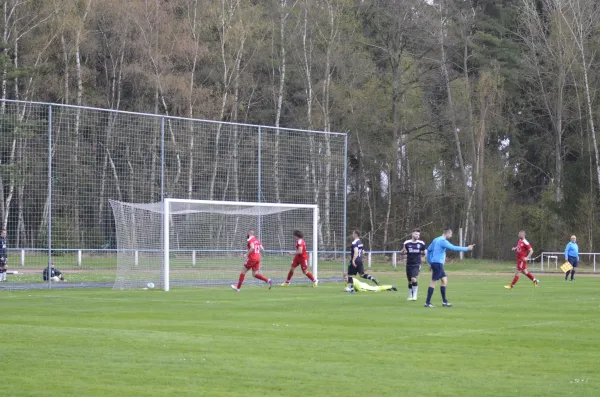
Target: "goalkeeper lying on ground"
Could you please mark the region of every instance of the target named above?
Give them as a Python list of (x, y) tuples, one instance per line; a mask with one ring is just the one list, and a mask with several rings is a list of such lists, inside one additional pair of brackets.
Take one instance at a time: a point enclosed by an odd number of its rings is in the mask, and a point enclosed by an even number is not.
[[(345, 287), (346, 292), (365, 292), (370, 291), (374, 292), (387, 291), (397, 291), (396, 285), (381, 285), (373, 286), (369, 284), (360, 281), (356, 278), (353, 278), (353, 283), (354, 287), (353, 291), (350, 290), (348, 286)], [(345, 274), (344, 278), (347, 279)]]

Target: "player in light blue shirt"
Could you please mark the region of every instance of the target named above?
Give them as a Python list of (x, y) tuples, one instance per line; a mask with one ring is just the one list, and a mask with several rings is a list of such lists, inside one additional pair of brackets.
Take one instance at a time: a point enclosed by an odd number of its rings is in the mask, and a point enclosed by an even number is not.
[(446, 250), (459, 251), (465, 252), (472, 251), (474, 245), (470, 245), (466, 247), (455, 246), (448, 241), (452, 236), (452, 229), (445, 229), (442, 235), (434, 239), (429, 246), (427, 250), (427, 258), (432, 270), (432, 279), (429, 286), (425, 307), (430, 308), (434, 307), (431, 303), (431, 299), (438, 280), (441, 280), (441, 287), (440, 289), (444, 307), (451, 307), (452, 305), (446, 298), (447, 275), (444, 270), (444, 264), (446, 256)]
[(568, 278), (569, 274), (571, 274), (571, 281), (574, 281), (574, 277), (576, 269), (578, 265), (579, 255), (579, 250), (575, 235), (572, 235), (569, 243), (567, 243), (565, 250), (565, 258), (574, 268), (566, 272), (565, 277), (565, 282)]

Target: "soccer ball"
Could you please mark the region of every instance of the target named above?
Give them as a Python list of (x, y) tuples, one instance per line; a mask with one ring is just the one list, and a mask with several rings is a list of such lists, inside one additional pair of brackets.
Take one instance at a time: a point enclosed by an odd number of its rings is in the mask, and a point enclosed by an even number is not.
[(54, 276), (50, 278), (52, 279), (51, 280), (55, 282), (58, 282), (60, 280), (58, 276)]
[(147, 288), (149, 289), (153, 289), (155, 287), (154, 283), (150, 282), (147, 284)]

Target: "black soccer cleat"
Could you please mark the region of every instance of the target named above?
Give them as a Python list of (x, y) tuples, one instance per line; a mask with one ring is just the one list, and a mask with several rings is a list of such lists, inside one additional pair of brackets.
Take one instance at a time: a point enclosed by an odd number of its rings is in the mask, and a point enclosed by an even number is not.
[(375, 284), (379, 286), (381, 284), (374, 278), (372, 278), (372, 280)]
[(391, 290), (394, 291), (398, 291), (397, 287), (394, 285), (392, 285)]

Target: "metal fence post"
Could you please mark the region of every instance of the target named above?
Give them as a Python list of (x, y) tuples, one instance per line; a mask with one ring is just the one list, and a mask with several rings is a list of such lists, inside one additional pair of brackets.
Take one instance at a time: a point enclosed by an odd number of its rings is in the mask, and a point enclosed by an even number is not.
[(47, 254), (48, 260), (47, 267), (48, 275), (47, 280), (49, 290), (51, 287), (51, 257), (52, 249), (51, 251), (52, 243), (52, 105), (48, 105), (48, 172), (47, 181), (48, 185), (47, 189), (48, 199), (48, 219), (47, 242), (48, 247)]
[(163, 201), (165, 197), (165, 188), (164, 183), (165, 179), (164, 174), (165, 176), (165, 118), (161, 116), (161, 201)]
[[(262, 133), (261, 126), (258, 126), (257, 149), (257, 173), (258, 171), (257, 180), (257, 200), (259, 203), (262, 202), (262, 141), (261, 143)], [(257, 229), (259, 241), (262, 237), (262, 218), (259, 214), (257, 221)]]
[[(343, 213), (343, 243), (345, 248), (346, 244), (347, 228), (347, 189), (348, 185), (347, 180), (348, 156), (348, 135), (346, 135), (344, 141), (344, 171), (343, 169), (344, 176)], [(342, 268), (342, 273), (344, 273), (347, 260), (347, 253), (345, 249), (344, 250)], [(320, 203), (314, 203), (318, 205)]]

